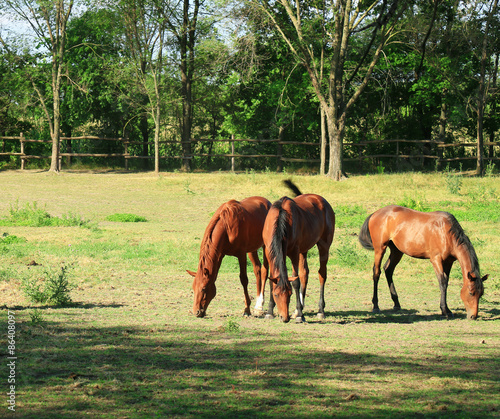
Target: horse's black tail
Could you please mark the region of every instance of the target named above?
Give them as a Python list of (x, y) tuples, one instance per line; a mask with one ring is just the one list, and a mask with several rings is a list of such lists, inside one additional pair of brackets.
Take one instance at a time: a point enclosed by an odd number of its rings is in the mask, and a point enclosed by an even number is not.
[(365, 249), (372, 250), (374, 249), (370, 233), (368, 224), (370, 219), (372, 215), (371, 215), (366, 218), (366, 219), (364, 223), (361, 228), (358, 238), (360, 243)]
[(289, 179), (288, 180), (284, 180), (283, 183), (295, 194), (295, 198), (296, 197), (303, 194), (302, 193), (294, 183)]

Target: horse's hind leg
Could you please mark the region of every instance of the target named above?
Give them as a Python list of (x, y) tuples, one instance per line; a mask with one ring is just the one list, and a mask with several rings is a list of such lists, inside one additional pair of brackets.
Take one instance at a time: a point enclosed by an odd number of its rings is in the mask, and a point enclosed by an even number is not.
[(253, 266), (254, 274), (256, 278), (257, 299), (256, 301), (255, 308), (256, 314), (260, 315), (263, 311), (264, 295), (265, 284), (267, 273), (267, 269), (263, 270), (260, 262), (257, 251), (248, 253), (249, 258)]
[(381, 272), (381, 265), (382, 259), (386, 250), (386, 246), (384, 246), (379, 248), (375, 248), (375, 253), (373, 269), (373, 298), (372, 296), (373, 309), (372, 311), (376, 313), (380, 312), (378, 301), (378, 284)]
[(388, 259), (385, 265), (384, 264), (384, 269), (388, 285), (394, 305), (394, 310), (400, 310), (401, 308), (396, 290), (393, 281), (393, 274), (396, 266), (400, 261), (403, 255), (403, 253), (391, 242), (389, 245), (390, 250), (390, 254)]
[(327, 264), (329, 256), (329, 246), (322, 246), (318, 245), (319, 254), (320, 262), (320, 268), (318, 272), (319, 273), (320, 289), (319, 305), (318, 310), (317, 317), (321, 320), (325, 318), (324, 308), (325, 308), (324, 294), (325, 284), (327, 277)]
[(240, 270), (240, 281), (243, 287), (245, 300), (245, 305), (244, 316), (251, 316), (250, 307), (251, 301), (248, 292), (248, 288), (247, 263), (246, 254), (242, 254), (244, 255), (238, 257), (239, 264)]
[(291, 258), (294, 278), (298, 276), (298, 278), (291, 282), (296, 294), (296, 309), (294, 313), (291, 317), (295, 319), (296, 323), (300, 323), (305, 321), (303, 310), (305, 302), (305, 298), (307, 286), (309, 270), (307, 262), (307, 253), (304, 253), (294, 257), (293, 255)]

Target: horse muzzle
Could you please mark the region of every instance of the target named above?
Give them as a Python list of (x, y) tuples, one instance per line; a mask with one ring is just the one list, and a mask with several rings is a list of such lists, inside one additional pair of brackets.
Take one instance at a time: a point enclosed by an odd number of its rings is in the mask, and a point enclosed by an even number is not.
[(206, 311), (202, 309), (199, 309), (195, 312), (195, 316), (199, 318), (203, 318), (205, 316), (206, 312)]

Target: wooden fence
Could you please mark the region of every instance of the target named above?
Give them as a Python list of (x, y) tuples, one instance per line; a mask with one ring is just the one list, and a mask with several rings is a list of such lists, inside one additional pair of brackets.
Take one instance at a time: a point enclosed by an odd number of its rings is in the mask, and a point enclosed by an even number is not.
[[(369, 141), (357, 143), (344, 142), (344, 162), (357, 162), (360, 166), (368, 159), (374, 161), (382, 159), (394, 159), (397, 167), (402, 160), (433, 159), (438, 165), (443, 163), (476, 159), (475, 153), (476, 143), (456, 143), (450, 144), (429, 140), (413, 140), (395, 139), (393, 140)], [(286, 162), (297, 163), (310, 163), (319, 164), (320, 158), (287, 157), (286, 146), (293, 145), (297, 146), (316, 147), (318, 151), (321, 144), (292, 141), (284, 141), (277, 139), (262, 140), (250, 139), (238, 139), (234, 138), (229, 139), (215, 140), (206, 139), (192, 140), (190, 144), (212, 144), (226, 142), (230, 143), (231, 153), (194, 153), (189, 156), (173, 155), (162, 155), (159, 159), (192, 159), (196, 157), (225, 158), (230, 159), (231, 169), (235, 171), (236, 159), (253, 158), (257, 159), (262, 158), (275, 159), (278, 169)], [(131, 145), (153, 145), (152, 142), (133, 141), (127, 138), (108, 138), (93, 136), (65, 137), (61, 137), (61, 143), (65, 142), (66, 151), (59, 154), (60, 159), (64, 158), (81, 157), (124, 158), (124, 169), (128, 169), (129, 161), (133, 159), (153, 159), (154, 156), (135, 155), (130, 152)], [(51, 140), (39, 140), (26, 138), (22, 133), (18, 136), (0, 136), (2, 143), (1, 156), (19, 156), (21, 163), (21, 170), (25, 169), (27, 161), (31, 159), (50, 159), (51, 155), (39, 155), (26, 153), (26, 145), (32, 143), (44, 143), (51, 144)], [(80, 153), (72, 151), (72, 141), (89, 140), (110, 141), (120, 144), (123, 148), (123, 152), (113, 153)], [(276, 144), (276, 154), (244, 154), (235, 152), (235, 147), (237, 143), (254, 144)], [(485, 142), (484, 146), (489, 148), (485, 161), (500, 161), (499, 152), (500, 142)], [(471, 151), (460, 156), (450, 157), (444, 157), (444, 150), (450, 148), (472, 149)], [(10, 140), (19, 141), (19, 151), (6, 151), (5, 143)], [(393, 145), (388, 153), (367, 154), (366, 149), (387, 149), (389, 145)], [(160, 144), (170, 144), (181, 145), (179, 141), (160, 141)]]

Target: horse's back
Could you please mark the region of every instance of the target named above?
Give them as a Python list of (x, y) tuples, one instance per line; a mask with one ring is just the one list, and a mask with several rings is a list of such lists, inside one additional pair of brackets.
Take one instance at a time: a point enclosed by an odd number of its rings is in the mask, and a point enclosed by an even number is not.
[(314, 194), (304, 194), (297, 197), (293, 200), (296, 205), (300, 209), (299, 213), (302, 239), (304, 244), (304, 251), (306, 247), (311, 247), (321, 241), (329, 247), (333, 239), (335, 227), (335, 214), (332, 207), (324, 197)]
[(229, 241), (229, 245), (226, 251), (228, 255), (235, 255), (244, 252), (251, 252), (256, 250), (262, 246), (262, 231), (267, 214), (271, 204), (267, 199), (257, 196), (253, 196), (239, 201), (233, 200), (229, 201), (225, 204), (224, 219)]
[(450, 245), (450, 238), (449, 231), (451, 226), (448, 213), (444, 212), (422, 212), (400, 206), (390, 205), (375, 212), (369, 219), (369, 228), (372, 241), (375, 248), (380, 247), (385, 247), (391, 242), (401, 251), (410, 256), (418, 258), (430, 258), (446, 250)]

